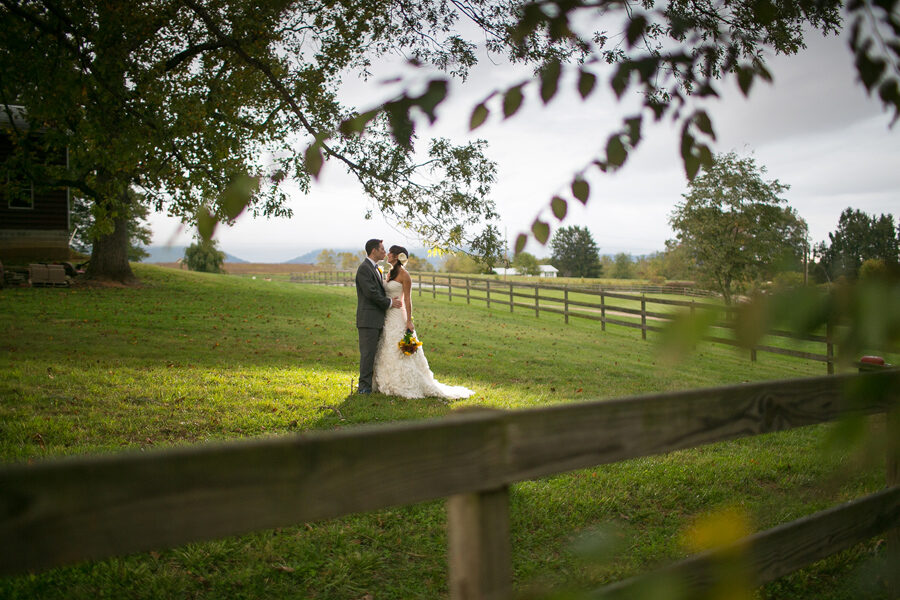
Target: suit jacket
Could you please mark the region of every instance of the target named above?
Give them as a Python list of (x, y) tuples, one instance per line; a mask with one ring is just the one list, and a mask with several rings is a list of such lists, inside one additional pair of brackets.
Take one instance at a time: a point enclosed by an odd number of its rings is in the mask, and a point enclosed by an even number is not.
[(385, 314), (391, 305), (391, 299), (387, 297), (382, 284), (382, 275), (372, 264), (369, 260), (365, 258), (358, 268), (355, 280), (358, 301), (356, 317), (357, 327), (381, 329), (384, 325)]

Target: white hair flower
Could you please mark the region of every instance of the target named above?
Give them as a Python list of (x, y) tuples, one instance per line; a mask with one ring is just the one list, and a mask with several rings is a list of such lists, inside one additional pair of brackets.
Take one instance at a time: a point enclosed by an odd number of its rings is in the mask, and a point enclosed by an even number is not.
[(404, 253), (401, 252), (397, 257), (401, 265), (405, 265), (406, 264), (408, 260), (408, 256)]

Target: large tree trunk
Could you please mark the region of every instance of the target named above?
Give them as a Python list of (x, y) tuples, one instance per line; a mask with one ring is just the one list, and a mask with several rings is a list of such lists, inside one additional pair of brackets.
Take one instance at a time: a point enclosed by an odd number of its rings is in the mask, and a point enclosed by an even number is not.
[(130, 267), (128, 260), (129, 237), (128, 228), (128, 218), (125, 214), (114, 218), (114, 229), (109, 235), (105, 235), (93, 241), (91, 258), (87, 271), (87, 275), (89, 279), (114, 281), (129, 284), (136, 283), (136, 279)]

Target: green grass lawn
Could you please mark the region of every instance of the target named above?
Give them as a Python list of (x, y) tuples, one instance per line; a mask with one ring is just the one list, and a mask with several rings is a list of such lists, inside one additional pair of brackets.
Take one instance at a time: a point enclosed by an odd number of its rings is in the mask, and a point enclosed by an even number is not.
[[(413, 294), (415, 320), (432, 368), (440, 381), (474, 388), (474, 397), (447, 405), (434, 399), (408, 400), (382, 395), (352, 396), (348, 393), (358, 373), (354, 290), (232, 276), (214, 276), (134, 264), (140, 288), (7, 289), (0, 292), (0, 453), (4, 462), (27, 462), (55, 456), (210, 442), (439, 416), (474, 406), (511, 409), (745, 382), (823, 374), (823, 364), (762, 353), (756, 363), (728, 348), (707, 344), (677, 363), (634, 330), (572, 319), (566, 327), (561, 316), (493, 307)], [(736, 506), (756, 529), (768, 528), (883, 487), (883, 454), (843, 451), (831, 442), (835, 426), (820, 426), (634, 460), (517, 484), (511, 489), (513, 564), (517, 589), (529, 591), (560, 587), (591, 588), (687, 555), (682, 533), (709, 511)], [(447, 597), (446, 524), (442, 502), (432, 502), (222, 540), (62, 568), (42, 574), (0, 578), (0, 598), (267, 598), (390, 599)], [(884, 550), (875, 540), (763, 588), (760, 598), (859, 598), (861, 575)], [(602, 537), (619, 542), (605, 558), (591, 558), (580, 551)], [(873, 439), (884, 429), (881, 419), (868, 423)]]

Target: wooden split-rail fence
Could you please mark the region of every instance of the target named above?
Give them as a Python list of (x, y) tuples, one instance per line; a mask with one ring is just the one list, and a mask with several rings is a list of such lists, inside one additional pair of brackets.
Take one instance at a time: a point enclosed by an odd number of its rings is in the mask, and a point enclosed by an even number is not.
[[(51, 460), (0, 467), (0, 575), (21, 574), (76, 562), (162, 548), (440, 498), (447, 498), (449, 595), (452, 600), (506, 600), (513, 596), (508, 486), (524, 480), (717, 442), (865, 415), (886, 413), (889, 443), (884, 490), (751, 536), (729, 547), (688, 558), (663, 570), (665, 576), (678, 578), (687, 598), (716, 585), (719, 557), (741, 549), (753, 585), (760, 585), (875, 536), (886, 535), (888, 551), (900, 551), (900, 370), (887, 371), (758, 383), (515, 411), (467, 412), (433, 420), (147, 452)], [(596, 598), (629, 598), (652, 573), (607, 586), (591, 595)]]
[[(508, 307), (510, 312), (517, 308), (533, 311), (536, 318), (542, 313), (561, 315), (567, 325), (571, 317), (599, 322), (602, 332), (610, 325), (639, 329), (644, 340), (648, 332), (661, 332), (666, 322), (672, 319), (676, 310), (688, 311), (692, 314), (708, 310), (726, 314), (726, 321), (711, 324), (711, 330), (720, 334), (703, 336), (702, 340), (733, 346), (742, 345), (735, 337), (733, 324), (729, 320), (738, 309), (703, 301), (652, 297), (646, 294), (681, 294), (692, 291), (678, 288), (632, 286), (635, 292), (612, 289), (499, 280), (491, 278), (446, 274), (413, 272), (413, 287), (419, 296), (430, 294), (433, 298), (446, 297), (451, 301), (484, 302), (489, 309), (492, 305)], [(749, 359), (755, 362), (760, 351), (825, 363), (827, 374), (834, 374), (837, 359), (834, 326), (828, 323), (822, 335), (770, 329), (766, 334), (771, 342), (749, 348)], [(355, 273), (346, 271), (296, 273), (290, 280), (295, 282), (346, 286), (354, 284)], [(794, 346), (822, 347), (822, 353), (780, 346), (779, 341)], [(890, 348), (881, 350), (894, 353), (899, 350)], [(584, 301), (585, 295), (593, 300)]]

